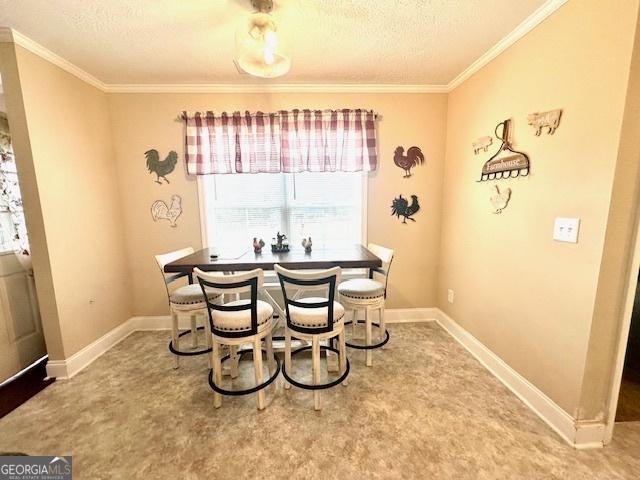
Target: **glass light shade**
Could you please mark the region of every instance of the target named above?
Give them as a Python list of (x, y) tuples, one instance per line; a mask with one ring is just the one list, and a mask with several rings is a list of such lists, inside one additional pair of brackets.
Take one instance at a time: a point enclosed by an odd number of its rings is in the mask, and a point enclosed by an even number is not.
[(273, 78), (285, 75), (291, 68), (291, 57), (286, 36), (270, 14), (257, 12), (250, 15), (246, 21), (241, 23), (236, 32), (236, 63), (242, 70), (251, 75), (263, 78)]

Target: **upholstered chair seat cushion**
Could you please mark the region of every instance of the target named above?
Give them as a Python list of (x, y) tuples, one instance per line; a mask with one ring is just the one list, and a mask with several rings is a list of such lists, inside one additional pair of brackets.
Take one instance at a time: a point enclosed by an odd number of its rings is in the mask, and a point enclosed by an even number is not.
[[(203, 295), (201, 286), (198, 284), (190, 284), (177, 288), (170, 293), (170, 303), (178, 305), (194, 305), (202, 303), (204, 305)], [(209, 296), (209, 301), (213, 303), (220, 297), (220, 295), (212, 292)]]
[[(229, 331), (236, 331), (249, 330), (251, 327), (251, 309), (236, 311), (224, 311), (212, 310), (212, 315), (215, 329)], [(265, 326), (273, 314), (273, 307), (268, 303), (257, 299), (257, 308), (258, 326)], [(230, 302), (223, 304), (226, 306), (249, 305), (251, 300), (239, 300)]]
[(379, 282), (371, 279), (352, 279), (342, 283), (338, 286), (338, 290), (341, 295), (348, 297), (362, 299), (383, 297), (385, 293), (385, 285)]
[[(328, 311), (328, 307), (324, 307), (306, 308), (290, 305), (289, 310), (290, 318), (293, 325), (304, 327), (320, 327), (327, 326)], [(344, 307), (339, 302), (334, 302), (333, 313), (333, 321), (337, 322), (343, 318), (345, 313)], [(303, 303), (315, 303), (326, 302), (327, 298), (313, 297), (298, 299), (297, 301)]]

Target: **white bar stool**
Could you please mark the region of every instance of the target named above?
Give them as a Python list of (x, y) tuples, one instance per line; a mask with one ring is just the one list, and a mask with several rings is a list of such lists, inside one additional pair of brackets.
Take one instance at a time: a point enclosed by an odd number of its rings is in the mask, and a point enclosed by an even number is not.
[[(341, 267), (312, 272), (288, 270), (277, 264), (273, 267), (278, 275), (283, 294), (286, 314), (285, 339), (285, 362), (282, 372), (286, 380), (284, 388), (288, 389), (291, 385), (314, 392), (314, 410), (321, 410), (320, 390), (330, 388), (341, 383), (345, 386), (350, 367), (346, 354), (346, 345), (343, 319), (345, 311), (342, 305), (335, 301), (336, 287), (341, 278)], [(297, 381), (290, 376), (292, 369), (292, 355), (312, 349), (313, 384), (307, 384)], [(321, 350), (338, 353), (340, 377), (325, 384), (320, 384), (320, 360)], [(288, 285), (299, 293), (321, 289), (328, 290), (327, 298), (309, 297), (298, 300), (289, 296), (287, 290)], [(291, 351), (291, 342), (292, 336), (300, 340), (304, 340), (312, 344)], [(339, 349), (335, 348), (330, 344), (335, 337), (338, 337)], [(320, 342), (326, 340), (330, 345), (320, 345)]]
[[(214, 292), (218, 294), (236, 294), (249, 293), (250, 298), (245, 300), (237, 300), (222, 304), (207, 301), (207, 308), (212, 348), (210, 361), (213, 367), (209, 374), (209, 383), (214, 393), (214, 407), (219, 408), (222, 403), (222, 395), (234, 396), (250, 394), (257, 392), (257, 407), (260, 411), (265, 408), (265, 396), (264, 389), (274, 381), (280, 372), (280, 362), (274, 354), (272, 340), (273, 320), (272, 322), (273, 307), (266, 302), (257, 299), (258, 292), (263, 286), (265, 273), (260, 269), (237, 274), (224, 275), (208, 273), (195, 267), (194, 273), (198, 279), (202, 292)], [(232, 357), (233, 353), (220, 358), (220, 345), (227, 345), (231, 348), (250, 343), (253, 348), (237, 351), (237, 355), (253, 352), (254, 371), (256, 386), (241, 390), (228, 390), (221, 387), (222, 377), (222, 363)], [(262, 339), (265, 341), (270, 378), (264, 381), (262, 358)]]
[[(394, 251), (374, 244), (369, 244), (367, 248), (382, 260), (382, 268), (370, 270), (368, 279), (354, 279), (343, 282), (337, 287), (340, 295), (340, 301), (346, 309), (352, 311), (352, 321), (344, 324), (352, 324), (352, 336), (351, 341), (346, 343), (349, 348), (366, 350), (366, 366), (372, 366), (372, 350), (383, 347), (389, 340), (389, 334), (387, 330), (384, 317), (386, 293), (390, 267), (393, 259)], [(355, 343), (357, 323), (365, 323), (365, 344)], [(378, 341), (374, 345), (372, 330), (374, 326), (378, 328), (379, 336)], [(371, 311), (378, 311), (379, 323), (373, 323)], [(356, 319), (358, 310), (364, 310), (364, 321)], [(374, 274), (384, 276), (383, 282), (374, 279)]]
[[(208, 332), (208, 323), (206, 319), (206, 305), (200, 285), (192, 283), (193, 278), (191, 273), (165, 274), (164, 269), (165, 265), (178, 259), (194, 253), (194, 249), (190, 247), (163, 254), (156, 255), (155, 258), (163, 276), (172, 319), (172, 339), (169, 344), (169, 349), (175, 356), (175, 363), (174, 368), (179, 368), (179, 356), (191, 356), (207, 354), (211, 351), (210, 336)], [(181, 333), (179, 331), (179, 318), (183, 315), (190, 315), (191, 329)], [(180, 338), (190, 333), (192, 341), (192, 350), (180, 350)], [(187, 276), (190, 284), (170, 290), (168, 285), (175, 280)], [(207, 348), (198, 350), (197, 330), (205, 330), (205, 338), (207, 342)], [(221, 295), (209, 291), (208, 301), (213, 302), (221, 302)], [(197, 327), (198, 316), (202, 319), (203, 326)]]

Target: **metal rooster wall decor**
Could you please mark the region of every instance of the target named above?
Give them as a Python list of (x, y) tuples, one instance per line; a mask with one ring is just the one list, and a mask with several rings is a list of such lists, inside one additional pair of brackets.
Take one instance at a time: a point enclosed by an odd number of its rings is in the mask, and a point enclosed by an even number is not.
[(410, 205), (408, 199), (402, 197), (401, 193), (399, 197), (395, 198), (392, 202), (391, 208), (392, 210), (391, 216), (395, 215), (398, 218), (403, 217), (403, 221), (402, 223), (406, 224), (407, 219), (415, 222), (415, 218), (411, 218), (420, 210), (420, 206), (416, 195), (411, 195), (412, 201)]
[(149, 173), (155, 173), (157, 178), (155, 182), (161, 185), (160, 177), (168, 184), (170, 183), (166, 176), (174, 171), (178, 158), (176, 151), (170, 151), (166, 158), (164, 160), (160, 160), (158, 150), (152, 149), (145, 152), (146, 164)]
[[(507, 119), (496, 126), (495, 134), (498, 139), (502, 140), (502, 144), (496, 153), (485, 163), (483, 167), (480, 181), (483, 181), (528, 175), (530, 171), (530, 164), (528, 156), (522, 152), (516, 151), (511, 147), (510, 138), (510, 130), (511, 120)], [(502, 131), (499, 135), (498, 130), (502, 125)]]
[(154, 221), (163, 220), (169, 221), (171, 226), (175, 228), (177, 226), (176, 221), (182, 213), (182, 208), (181, 204), (182, 200), (179, 195), (172, 195), (169, 207), (164, 201), (160, 200), (155, 201), (151, 206), (151, 214)]
[(398, 146), (394, 152), (394, 161), (395, 165), (404, 170), (405, 174), (403, 178), (407, 178), (411, 176), (411, 169), (416, 166), (424, 164), (425, 158), (419, 147), (413, 146), (408, 149), (406, 155), (404, 153), (404, 149), (402, 146)]
[(507, 206), (510, 200), (512, 191), (511, 192), (511, 188), (506, 188), (501, 191), (498, 186), (494, 184), (495, 192), (490, 198), (490, 200), (494, 209), (493, 213), (500, 214)]

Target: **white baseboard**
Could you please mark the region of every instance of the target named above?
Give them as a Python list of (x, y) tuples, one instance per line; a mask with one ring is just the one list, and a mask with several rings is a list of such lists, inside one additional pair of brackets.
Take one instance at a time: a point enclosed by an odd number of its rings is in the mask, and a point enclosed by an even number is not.
[(72, 377), (94, 361), (94, 360), (135, 331), (133, 318), (132, 318), (113, 329), (95, 341), (74, 354), (65, 360), (49, 360), (46, 366), (47, 376), (58, 379), (68, 379)]
[(575, 448), (581, 449), (602, 447), (604, 436), (604, 423), (580, 423), (560, 407), (546, 395), (517, 372), (446, 314), (438, 309), (437, 321), (445, 330), (467, 350), (488, 370), (568, 443)]
[[(408, 309), (385, 309), (385, 315), (386, 323), (417, 323), (435, 321), (438, 319), (439, 310), (435, 308), (410, 308)], [(135, 330), (140, 331), (167, 330), (171, 328), (171, 316), (141, 316), (130, 319), (135, 322)], [(190, 321), (187, 315), (179, 317), (179, 328), (183, 329), (190, 328)]]
[[(48, 377), (60, 379), (70, 379), (101, 355), (135, 331), (167, 330), (171, 329), (171, 316), (166, 316), (139, 316), (133, 317), (65, 360), (49, 360), (46, 367)], [(388, 323), (403, 323), (433, 321), (437, 319), (438, 310), (433, 308), (417, 308), (415, 309), (386, 309), (385, 314)], [(179, 325), (181, 329), (190, 329), (190, 319), (186, 315), (179, 318)]]
[(396, 323), (416, 323), (434, 321), (438, 319), (439, 310), (436, 308), (411, 308), (407, 309), (385, 309), (385, 319), (387, 324)]

